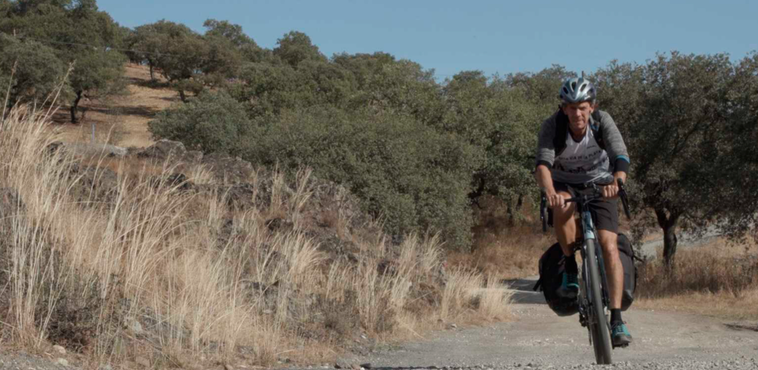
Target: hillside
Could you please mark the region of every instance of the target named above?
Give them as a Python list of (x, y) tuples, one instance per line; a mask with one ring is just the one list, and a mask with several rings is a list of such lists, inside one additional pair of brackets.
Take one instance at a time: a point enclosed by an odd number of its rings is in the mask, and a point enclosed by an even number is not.
[[(58, 132), (57, 139), (64, 142), (91, 142), (91, 125), (94, 124), (96, 129), (96, 140), (102, 143), (106, 142), (123, 147), (147, 147), (155, 142), (148, 131), (147, 124), (157, 113), (180, 101), (177, 92), (169, 87), (162, 85), (165, 81), (156, 73), (157, 83), (150, 83), (149, 69), (145, 66), (128, 63), (125, 68), (125, 72), (123, 78), (127, 84), (125, 94), (116, 96), (103, 100), (96, 99), (90, 100), (84, 100), (80, 107), (87, 111), (80, 123), (71, 125), (67, 107), (63, 107), (53, 118), (56, 125), (52, 126)], [(112, 137), (107, 137), (110, 131)]]

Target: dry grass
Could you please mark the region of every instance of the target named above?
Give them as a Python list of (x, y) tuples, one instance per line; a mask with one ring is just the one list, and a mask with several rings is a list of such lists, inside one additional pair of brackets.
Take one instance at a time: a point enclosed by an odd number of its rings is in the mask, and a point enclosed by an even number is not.
[(477, 224), (474, 229), (474, 242), (471, 253), (455, 253), (450, 255), (448, 259), (451, 266), (464, 266), (472, 268), (484, 275), (500, 279), (515, 279), (538, 274), (538, 261), (543, 252), (556, 241), (552, 228), (546, 233), (542, 233), (538, 218), (535, 219), (531, 211), (532, 207), (527, 204), (523, 205), (517, 216), (521, 221), (513, 222), (504, 204), (496, 199), (487, 197), (480, 202), (481, 207), (476, 214)]
[[(0, 284), (4, 289), (0, 303), (3, 341), (37, 349), (55, 343), (86, 355), (93, 363), (120, 362), (143, 356), (156, 367), (172, 367), (197, 362), (269, 365), (285, 352), (290, 359), (316, 361), (336, 354), (344, 340), (352, 342), (357, 332), (382, 340), (412, 335), (449, 320), (495, 320), (509, 317), (508, 296), (496, 288), (476, 293), (479, 288), (495, 285), (480, 274), (459, 268), (445, 273), (440, 240), (434, 236), (408, 236), (400, 247), (390, 245), (382, 235), (362, 238), (345, 229), (340, 232), (351, 237), (358, 248), (357, 259), (328, 257), (307, 233), (306, 210), (313, 192), (310, 171), (302, 170), (291, 185), (280, 172), (251, 180), (270, 183), (267, 205), (243, 210), (230, 209), (222, 191), (188, 192), (169, 182), (155, 183), (157, 168), (148, 164), (89, 159), (101, 168), (113, 168), (118, 175), (117, 186), (104, 196), (101, 189), (84, 188), (85, 198), (74, 194), (83, 184), (73, 167), (76, 161), (62, 150), (50, 153), (47, 147), (56, 137), (46, 129), (47, 117), (20, 109), (13, 111), (0, 125), (0, 153), (7, 159), (0, 169), (0, 187), (18, 195), (19, 202), (6, 201), (1, 208), (3, 229)], [(280, 231), (268, 229), (266, 221), (275, 215), (288, 217), (294, 226)], [(188, 175), (199, 182), (211, 181), (206, 169), (197, 168)], [(347, 223), (339, 213), (329, 221), (344, 228)], [(171, 169), (161, 166), (162, 176)]]
[(758, 320), (758, 313), (755, 309), (758, 299), (758, 247), (752, 243), (732, 244), (719, 240), (708, 245), (689, 250), (682, 250), (677, 253), (673, 269), (669, 270), (659, 262), (661, 258), (640, 268), (640, 274), (638, 284), (638, 301), (634, 303), (637, 308), (676, 310), (736, 319)]

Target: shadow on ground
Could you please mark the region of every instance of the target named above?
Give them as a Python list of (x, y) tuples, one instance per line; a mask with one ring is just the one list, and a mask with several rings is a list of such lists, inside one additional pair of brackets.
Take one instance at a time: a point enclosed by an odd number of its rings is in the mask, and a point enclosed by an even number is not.
[(539, 277), (528, 278), (511, 280), (504, 280), (500, 282), (514, 291), (512, 298), (512, 303), (525, 304), (546, 304), (544, 297), (541, 291), (534, 291), (534, 287)]

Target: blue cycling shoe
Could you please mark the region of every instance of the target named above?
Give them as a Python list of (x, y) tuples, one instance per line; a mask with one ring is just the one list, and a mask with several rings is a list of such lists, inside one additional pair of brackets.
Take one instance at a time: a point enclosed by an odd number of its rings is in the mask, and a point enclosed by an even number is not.
[(577, 274), (569, 274), (564, 272), (562, 275), (562, 282), (560, 287), (557, 292), (560, 297), (567, 298), (573, 298), (577, 297), (579, 289), (578, 280)]
[(632, 341), (632, 337), (626, 326), (623, 322), (613, 322), (612, 325), (612, 343), (613, 347), (625, 347), (629, 345)]

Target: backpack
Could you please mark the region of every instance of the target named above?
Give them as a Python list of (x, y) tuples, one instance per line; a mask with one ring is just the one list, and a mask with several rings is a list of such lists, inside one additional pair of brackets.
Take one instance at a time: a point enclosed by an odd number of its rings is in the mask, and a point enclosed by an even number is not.
[[(534, 287), (534, 291), (541, 290), (548, 306), (559, 316), (569, 316), (578, 312), (578, 300), (564, 298), (556, 294), (562, 283), (562, 274), (565, 269), (565, 258), (559, 243), (555, 243), (543, 253), (539, 261), (539, 272), (540, 276)], [(631, 243), (625, 234), (618, 233), (618, 242), (619, 254), (624, 272), (624, 280), (621, 311), (627, 310), (633, 302), (637, 283), (637, 267), (634, 262), (636, 258)]]
[[(566, 149), (566, 136), (568, 132), (569, 122), (568, 116), (564, 114), (562, 110), (559, 110), (556, 117), (556, 124), (555, 137), (553, 138), (553, 142), (556, 158)], [(595, 110), (591, 115), (595, 124), (591, 124), (590, 128), (593, 132), (593, 136), (601, 149), (605, 150), (605, 144), (603, 139), (601, 126), (600, 123), (601, 119), (599, 110)]]

